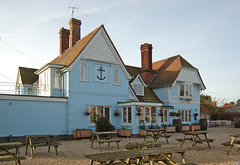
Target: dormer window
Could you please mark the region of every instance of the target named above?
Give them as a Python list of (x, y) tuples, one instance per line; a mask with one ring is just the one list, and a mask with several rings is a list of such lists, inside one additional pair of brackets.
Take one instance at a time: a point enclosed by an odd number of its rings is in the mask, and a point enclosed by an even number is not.
[(144, 85), (141, 83), (134, 83), (133, 86), (134, 92), (135, 90), (136, 95), (140, 96), (144, 96)]
[(179, 84), (179, 95), (180, 99), (192, 99), (193, 93), (193, 84), (191, 83), (183, 83)]

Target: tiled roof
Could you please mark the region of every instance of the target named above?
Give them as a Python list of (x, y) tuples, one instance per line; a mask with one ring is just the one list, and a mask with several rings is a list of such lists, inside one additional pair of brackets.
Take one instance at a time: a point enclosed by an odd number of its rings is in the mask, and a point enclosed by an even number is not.
[(194, 67), (182, 57), (179, 55), (177, 55), (166, 59), (155, 62), (152, 64), (153, 70), (155, 70), (157, 76), (154, 79), (149, 86), (152, 88), (159, 88), (168, 87), (172, 85), (174, 83), (178, 76), (182, 68), (183, 67), (187, 67), (192, 68), (198, 70)]
[[(172, 57), (155, 62), (152, 65), (152, 67), (156, 74), (156, 76), (150, 84), (149, 87), (152, 88), (161, 88), (170, 86), (174, 83), (178, 76), (180, 72), (182, 67), (187, 67), (192, 68), (198, 70), (194, 67), (182, 57), (179, 55), (177, 55)], [(131, 76), (133, 77), (140, 73), (142, 68), (130, 66), (126, 66), (126, 68)]]
[(19, 70), (21, 78), (23, 84), (31, 84), (35, 83), (38, 79), (38, 75), (34, 74), (35, 70), (36, 71), (38, 70), (36, 69), (31, 68), (19, 67)]
[(77, 57), (84, 49), (86, 46), (91, 40), (101, 27), (105, 27), (102, 25), (97, 28), (84, 37), (78, 41), (76, 43), (72, 48), (67, 48), (69, 49), (65, 50), (63, 54), (57, 57), (49, 63), (54, 64), (61, 64), (67, 66), (69, 66)]
[[(137, 96), (137, 97), (140, 102), (147, 102), (158, 103), (162, 103), (162, 102), (149, 87), (145, 87), (144, 90), (144, 96)], [(132, 76), (132, 80), (131, 78), (130, 83), (132, 82), (141, 71), (141, 68), (137, 67), (136, 67), (125, 65), (125, 67), (130, 75)]]

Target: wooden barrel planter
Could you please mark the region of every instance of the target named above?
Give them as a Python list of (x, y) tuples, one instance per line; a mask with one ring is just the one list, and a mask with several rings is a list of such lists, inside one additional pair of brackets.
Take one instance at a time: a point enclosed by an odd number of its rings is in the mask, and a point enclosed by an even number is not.
[(176, 128), (176, 132), (181, 132), (182, 130), (182, 120), (180, 119), (174, 119), (173, 122), (173, 126), (177, 127)]
[(200, 119), (201, 130), (207, 130), (208, 125), (207, 120), (208, 119)]

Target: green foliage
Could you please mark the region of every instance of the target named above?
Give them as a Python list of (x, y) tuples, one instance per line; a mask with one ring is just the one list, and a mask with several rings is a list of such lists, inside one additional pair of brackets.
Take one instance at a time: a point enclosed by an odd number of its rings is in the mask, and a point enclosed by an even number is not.
[(135, 149), (148, 148), (161, 147), (161, 143), (154, 141), (145, 141), (141, 143), (134, 142), (130, 143), (128, 143), (125, 147), (125, 149), (131, 150)]
[(115, 128), (105, 117), (101, 117), (97, 119), (96, 124), (96, 132), (113, 131), (115, 130)]
[(140, 124), (140, 129), (146, 129), (145, 124)]

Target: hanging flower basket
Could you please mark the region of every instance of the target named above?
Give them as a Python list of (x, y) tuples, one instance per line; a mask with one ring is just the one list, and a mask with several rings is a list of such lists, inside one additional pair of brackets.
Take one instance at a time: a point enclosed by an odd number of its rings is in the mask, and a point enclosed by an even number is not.
[(136, 113), (137, 116), (141, 116), (141, 113), (139, 112)]
[(137, 116), (141, 116), (141, 110), (139, 106), (136, 107), (137, 113), (136, 114)]
[(117, 108), (114, 113), (115, 116), (119, 116), (119, 112)]
[(85, 115), (89, 116), (90, 114), (88, 110), (89, 109), (86, 109), (85, 114)]

